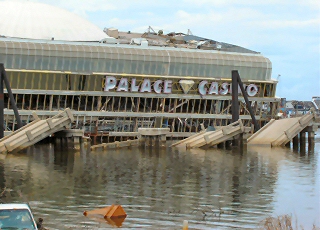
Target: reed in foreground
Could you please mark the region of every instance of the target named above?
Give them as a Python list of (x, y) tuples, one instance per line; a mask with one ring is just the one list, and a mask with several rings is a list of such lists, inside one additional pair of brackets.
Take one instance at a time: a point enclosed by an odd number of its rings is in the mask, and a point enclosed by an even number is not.
[[(272, 217), (268, 217), (262, 221), (260, 230), (263, 230), (304, 230), (303, 226), (301, 226), (299, 227), (297, 221), (293, 226), (291, 216), (287, 215), (280, 215), (282, 216)], [(313, 226), (312, 230), (320, 230), (320, 228), (314, 225)]]

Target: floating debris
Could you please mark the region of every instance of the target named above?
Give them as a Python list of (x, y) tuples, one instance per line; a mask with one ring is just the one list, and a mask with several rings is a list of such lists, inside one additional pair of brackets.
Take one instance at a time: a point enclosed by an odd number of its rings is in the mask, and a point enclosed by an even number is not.
[(122, 226), (122, 224), (127, 216), (126, 212), (124, 210), (121, 205), (116, 205), (112, 204), (112, 205), (107, 207), (93, 210), (89, 211), (84, 211), (84, 216), (93, 217), (98, 217), (102, 215), (102, 216), (110, 225), (120, 227)]

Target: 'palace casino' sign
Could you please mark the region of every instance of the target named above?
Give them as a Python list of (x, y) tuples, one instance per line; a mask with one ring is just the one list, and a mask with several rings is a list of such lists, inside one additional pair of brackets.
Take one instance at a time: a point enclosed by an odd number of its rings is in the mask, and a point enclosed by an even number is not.
[[(145, 78), (141, 84), (137, 84), (137, 80), (133, 77), (130, 81), (126, 78), (121, 78), (118, 82), (116, 77), (110, 76), (106, 76), (104, 91), (131, 92), (149, 93), (164, 94), (168, 94), (172, 93), (172, 84), (173, 84), (172, 80), (156, 80), (153, 84), (150, 79)], [(231, 84), (224, 82), (220, 86), (218, 82), (210, 82), (206, 80), (202, 80), (198, 85), (198, 91), (200, 95), (226, 95), (231, 93)], [(247, 86), (244, 85), (246, 91), (249, 96), (255, 96), (258, 92), (258, 88), (255, 84), (251, 84)], [(195, 81), (190, 80), (186, 80), (184, 83), (182, 79), (179, 83), (185, 94), (190, 90), (185, 90), (192, 87)]]

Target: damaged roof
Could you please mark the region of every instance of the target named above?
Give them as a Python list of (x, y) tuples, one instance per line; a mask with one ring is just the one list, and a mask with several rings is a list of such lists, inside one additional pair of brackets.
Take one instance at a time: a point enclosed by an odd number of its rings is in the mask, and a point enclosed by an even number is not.
[(181, 48), (198, 49), (213, 50), (217, 50), (229, 52), (246, 53), (258, 54), (260, 53), (243, 47), (214, 40), (190, 34), (186, 34), (178, 32), (171, 32), (167, 34), (163, 34), (163, 31), (161, 30), (157, 33), (153, 30), (150, 31), (150, 29), (144, 33), (137, 33), (129, 31), (128, 32), (118, 31), (114, 34), (114, 28), (112, 28), (112, 33), (108, 32), (108, 28), (104, 30), (108, 35), (117, 39), (120, 44), (132, 44), (132, 39), (143, 38), (148, 41), (148, 45), (153, 46), (163, 46)]

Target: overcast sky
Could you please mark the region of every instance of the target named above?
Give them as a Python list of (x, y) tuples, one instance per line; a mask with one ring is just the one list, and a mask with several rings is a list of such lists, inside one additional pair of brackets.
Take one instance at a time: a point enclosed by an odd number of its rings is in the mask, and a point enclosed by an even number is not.
[(150, 25), (155, 31), (162, 29), (165, 33), (174, 31), (187, 33), (188, 29), (195, 35), (237, 45), (260, 52), (271, 60), (273, 66), (272, 79), (279, 79), (276, 96), (285, 97), (289, 100), (311, 100), (312, 96), (320, 96), (320, 0), (314, 0), (192, 0), (82, 0), (28, 0), (49, 4), (69, 10), (82, 16), (102, 29), (111, 27), (115, 27), (122, 31), (145, 32)]

